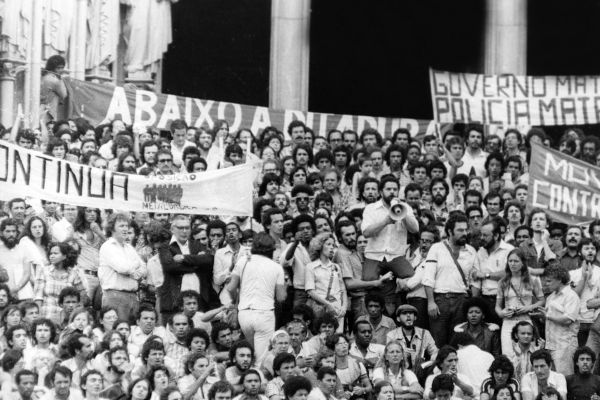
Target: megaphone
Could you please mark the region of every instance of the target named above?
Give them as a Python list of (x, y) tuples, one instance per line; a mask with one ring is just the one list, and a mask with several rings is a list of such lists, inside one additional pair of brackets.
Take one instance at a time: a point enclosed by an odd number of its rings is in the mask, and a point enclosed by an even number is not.
[(408, 211), (408, 207), (406, 203), (401, 202), (398, 198), (395, 198), (391, 200), (390, 205), (390, 216), (392, 220), (397, 221), (401, 220), (406, 217)]

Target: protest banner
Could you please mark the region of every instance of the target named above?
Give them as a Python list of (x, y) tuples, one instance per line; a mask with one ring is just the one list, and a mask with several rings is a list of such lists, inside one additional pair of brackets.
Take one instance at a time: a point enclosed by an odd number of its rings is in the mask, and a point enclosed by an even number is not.
[(0, 141), (0, 200), (8, 200), (18, 197), (29, 197), (73, 205), (106, 209), (168, 213), (233, 215), (252, 215), (253, 207), (253, 183), (257, 176), (259, 169), (257, 163), (249, 163), (233, 167), (199, 173), (168, 175), (150, 177), (116, 172), (92, 167), (51, 157), (39, 152), (24, 149), (8, 142)]
[(368, 127), (376, 128), (383, 136), (391, 137), (394, 131), (399, 128), (407, 128), (413, 137), (438, 133), (438, 124), (430, 120), (420, 120), (409, 118), (398, 118), (346, 115), (288, 110), (276, 110), (260, 106), (255, 106), (212, 100), (206, 100), (132, 89), (104, 84), (98, 84), (65, 78), (65, 82), (69, 93), (69, 117), (84, 117), (95, 126), (119, 117), (128, 125), (138, 125), (155, 127), (159, 129), (167, 129), (173, 119), (184, 119), (189, 126), (213, 128), (215, 120), (224, 119), (228, 121), (233, 132), (241, 128), (249, 128), (256, 134), (266, 126), (274, 126), (282, 130), (289, 140), (286, 128), (292, 120), (300, 120), (313, 129), (317, 135), (326, 136), (328, 131), (332, 129), (344, 130), (349, 129), (359, 132)]
[(546, 125), (579, 125), (600, 123), (600, 76), (516, 76), (511, 74), (497, 75), (487, 75), (441, 71), (430, 69), (430, 82), (435, 120), (441, 123), (481, 123), (487, 125), (519, 126)]
[(596, 219), (600, 219), (600, 168), (588, 163), (536, 143), (532, 143), (532, 150), (529, 171), (528, 205), (529, 211), (533, 208), (540, 208), (547, 212), (551, 219), (556, 222), (560, 222), (571, 225), (587, 225)]

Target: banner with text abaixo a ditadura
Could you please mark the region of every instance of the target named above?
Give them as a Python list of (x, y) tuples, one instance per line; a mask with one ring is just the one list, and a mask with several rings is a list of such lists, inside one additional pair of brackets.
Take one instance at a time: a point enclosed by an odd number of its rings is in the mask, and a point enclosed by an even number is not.
[(229, 122), (230, 131), (234, 132), (241, 128), (246, 128), (257, 134), (266, 127), (273, 126), (282, 131), (288, 140), (287, 127), (292, 120), (301, 120), (317, 134), (325, 137), (330, 129), (361, 131), (366, 128), (376, 128), (384, 137), (390, 137), (397, 128), (407, 128), (413, 137), (420, 137), (426, 134), (439, 134), (449, 129), (449, 125), (441, 126), (435, 121), (410, 118), (397, 118), (312, 112), (293, 110), (279, 110), (261, 106), (241, 104), (223, 101), (200, 99), (159, 93), (127, 87), (114, 86), (106, 84), (98, 84), (66, 78), (65, 83), (69, 92), (68, 113), (70, 117), (83, 117), (95, 126), (118, 118), (123, 120), (126, 124), (153, 127), (164, 130), (169, 128), (171, 121), (178, 119), (184, 119), (189, 126), (212, 128), (217, 120), (223, 119)]
[(529, 171), (528, 208), (540, 208), (547, 212), (553, 221), (560, 222), (567, 224), (586, 225), (597, 219), (600, 219), (600, 168), (588, 163), (536, 143), (532, 143), (532, 149)]
[(600, 76), (519, 76), (510, 74), (496, 75), (489, 75), (440, 71), (431, 69), (430, 74), (430, 81), (434, 119), (441, 123), (481, 123), (487, 125), (519, 126), (546, 125), (579, 125), (600, 123)]
[(16, 197), (32, 197), (67, 204), (105, 209), (169, 213), (235, 215), (252, 215), (253, 205), (253, 183), (257, 176), (259, 169), (256, 163), (250, 163), (228, 168), (199, 173), (168, 175), (150, 177), (114, 172), (62, 160), (45, 155), (41, 153), (24, 149), (4, 141), (0, 141), (0, 200), (9, 200)]

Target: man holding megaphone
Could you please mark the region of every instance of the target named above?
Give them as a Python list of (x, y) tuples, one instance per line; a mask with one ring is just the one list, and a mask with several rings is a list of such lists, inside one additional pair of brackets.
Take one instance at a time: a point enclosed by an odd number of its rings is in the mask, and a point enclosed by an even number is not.
[[(405, 257), (408, 248), (407, 241), (407, 234), (419, 232), (419, 225), (412, 209), (409, 205), (398, 200), (400, 186), (397, 178), (392, 175), (386, 175), (380, 180), (379, 187), (381, 199), (365, 207), (361, 227), (364, 235), (368, 240), (365, 252), (365, 263), (363, 269), (363, 280), (369, 281), (377, 279), (388, 271), (392, 271), (396, 277), (405, 278), (412, 276), (414, 271), (410, 263)], [(389, 315), (393, 315), (396, 307), (396, 282), (393, 278), (376, 291), (384, 296), (386, 309)]]

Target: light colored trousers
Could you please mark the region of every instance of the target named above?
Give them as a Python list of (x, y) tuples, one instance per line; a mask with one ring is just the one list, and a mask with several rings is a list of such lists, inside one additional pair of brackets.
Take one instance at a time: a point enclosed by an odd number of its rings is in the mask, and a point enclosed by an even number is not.
[(256, 362), (259, 364), (269, 348), (270, 341), (275, 331), (275, 314), (273, 310), (268, 311), (258, 310), (240, 310), (238, 313), (238, 321), (241, 329), (247, 341), (253, 345)]

